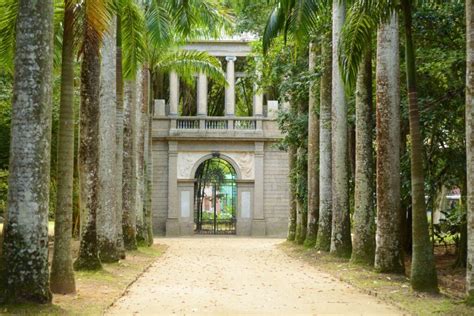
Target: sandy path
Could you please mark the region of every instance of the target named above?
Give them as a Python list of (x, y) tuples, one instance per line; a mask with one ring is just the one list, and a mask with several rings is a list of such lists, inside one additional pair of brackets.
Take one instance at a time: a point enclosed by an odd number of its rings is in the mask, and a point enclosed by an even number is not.
[(118, 301), (106, 313), (112, 315), (191, 314), (217, 314), (221, 315), (252, 314), (259, 315), (266, 314), (290, 315), (299, 314), (332, 314), (373, 315), (402, 314), (396, 308), (380, 302), (376, 298), (360, 293), (355, 289), (315, 269), (307, 264), (288, 257), (275, 246), (283, 241), (279, 239), (217, 238), (194, 238), (158, 239), (158, 243), (169, 245), (167, 252), (130, 288), (128, 293)]

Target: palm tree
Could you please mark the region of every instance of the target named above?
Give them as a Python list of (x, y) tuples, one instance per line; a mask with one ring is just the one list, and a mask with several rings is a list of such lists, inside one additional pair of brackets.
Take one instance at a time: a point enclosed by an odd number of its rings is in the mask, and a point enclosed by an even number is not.
[(136, 188), (137, 184), (136, 177), (136, 141), (135, 143), (136, 123), (135, 115), (136, 107), (136, 80), (126, 80), (124, 86), (124, 133), (123, 156), (123, 186), (122, 190), (123, 194), (123, 215), (122, 220), (124, 245), (126, 250), (132, 250), (137, 249), (136, 230)]
[[(308, 208), (304, 213), (308, 212), (308, 234), (306, 238), (306, 244), (310, 246), (317, 243), (320, 249), (329, 250), (331, 237), (331, 199), (331, 173), (330, 169), (331, 157), (331, 136), (330, 109), (323, 106), (331, 102), (331, 65), (327, 67), (331, 62), (331, 55), (324, 54), (323, 62), (323, 74), (321, 79), (320, 108), (321, 126), (314, 112), (315, 106), (314, 91), (310, 91), (310, 109), (308, 144), (309, 148), (308, 159)], [(293, 35), (297, 43), (304, 42), (304, 39), (309, 37), (310, 42), (314, 40), (314, 34), (326, 33), (329, 23), (326, 19), (329, 6), (328, 1), (321, 1), (307, 0), (303, 1), (279, 0), (274, 3), (274, 8), (268, 20), (263, 37), (263, 43), (264, 53), (268, 50), (274, 38), (283, 32), (285, 40), (289, 35)], [(293, 240), (297, 230), (297, 226), (294, 207), (293, 192), (290, 197), (290, 209), (289, 240)], [(293, 160), (294, 154), (290, 145), (289, 151), (290, 163), (290, 173), (294, 173), (293, 169), (296, 165)], [(322, 52), (327, 50), (327, 46), (332, 46), (323, 35), (322, 43), (323, 47)], [(316, 173), (318, 168), (314, 169), (314, 165), (317, 160), (319, 155), (321, 177)], [(324, 114), (329, 121), (322, 122)], [(325, 109), (329, 110), (329, 116), (324, 111)], [(318, 148), (313, 147), (319, 144)], [(329, 91), (329, 95), (325, 92)]]
[[(356, 72), (364, 49), (363, 42), (367, 42), (368, 36), (381, 22), (387, 22), (391, 17), (392, 12), (402, 11), (404, 15), (406, 44), (407, 89), (408, 93), (411, 146), (411, 166), (413, 221), (413, 252), (411, 284), (415, 290), (431, 292), (437, 292), (437, 280), (433, 254), (429, 235), (424, 196), (423, 146), (420, 131), (420, 123), (416, 92), (416, 69), (414, 43), (412, 35), (412, 2), (403, 0), (399, 5), (390, 1), (377, 1), (359, 0), (353, 6), (355, 13), (348, 24), (348, 44), (343, 44), (344, 56), (341, 61), (346, 71), (346, 79), (351, 80)], [(398, 182), (398, 187), (393, 189), (391, 199), (399, 201), (399, 178), (392, 185)], [(399, 55), (393, 57), (396, 64), (390, 66), (399, 68)], [(399, 203), (392, 203), (393, 210), (399, 213)], [(395, 40), (398, 48), (398, 36), (388, 40)], [(393, 234), (396, 242), (400, 244), (397, 235)], [(388, 185), (386, 189), (381, 189), (381, 193), (386, 193)], [(394, 270), (401, 270), (395, 264)], [(397, 166), (399, 166), (399, 158), (397, 158)], [(401, 257), (392, 252), (395, 257)], [(399, 121), (398, 110), (396, 114)], [(385, 84), (381, 82), (381, 87)], [(387, 223), (386, 227), (391, 227)]]
[(411, 284), (414, 289), (419, 291), (434, 292), (438, 292), (437, 276), (432, 244), (430, 240), (425, 201), (423, 158), (423, 145), (421, 133), (419, 113), (417, 98), (416, 73), (416, 62), (414, 44), (412, 33), (412, 1), (402, 0), (401, 5), (404, 15), (406, 43), (405, 47), (406, 59), (407, 80), (411, 149), (410, 155), (411, 165), (411, 170), (413, 237), (413, 252), (411, 272)]
[(320, 82), (320, 148), (319, 152), (320, 156), (320, 161), (319, 165), (320, 175), (319, 180), (320, 184), (319, 193), (320, 197), (319, 212), (320, 212), (316, 247), (320, 250), (329, 252), (331, 243), (332, 219), (332, 176), (331, 163), (332, 159), (331, 140), (332, 129), (331, 125), (332, 81), (332, 73), (331, 34), (327, 32), (322, 37), (321, 51), (322, 71)]
[(99, 245), (97, 235), (97, 211), (99, 204), (99, 158), (99, 120), (101, 63), (100, 62), (100, 48), (103, 34), (107, 28), (108, 17), (106, 0), (99, 1), (85, 0), (84, 5), (84, 15), (83, 50), (81, 76), (81, 104), (80, 127), (79, 166), (81, 209), (81, 237), (79, 254), (74, 264), (75, 270), (92, 270), (101, 269), (102, 265), (99, 256)]
[[(120, 18), (120, 47), (123, 52), (123, 77), (116, 79), (121, 82), (125, 80), (125, 109), (124, 122), (125, 132), (123, 141), (124, 145), (123, 176), (123, 234), (126, 248), (134, 249), (136, 245), (136, 215), (140, 214), (139, 218), (143, 218), (142, 205), (146, 207), (145, 213), (143, 237), (152, 235), (151, 210), (151, 203), (144, 200), (145, 194), (141, 194), (138, 202), (140, 210), (136, 209), (137, 199), (136, 195), (137, 189), (141, 187), (140, 192), (151, 192), (151, 179), (149, 173), (139, 179), (148, 179), (147, 188), (143, 188), (144, 183), (137, 184), (135, 175), (137, 171), (141, 176), (144, 165), (145, 156), (151, 157), (150, 152), (139, 155), (138, 160), (132, 155), (140, 142), (140, 148), (145, 148), (142, 143), (145, 134), (141, 123), (140, 138), (128, 139), (138, 132), (134, 122), (130, 121), (136, 115), (136, 85), (142, 86), (141, 82), (136, 82), (136, 76), (140, 68), (149, 68), (153, 72), (165, 72), (173, 68), (181, 75), (190, 78), (193, 71), (202, 71), (211, 76), (222, 78), (222, 73), (219, 62), (204, 53), (178, 51), (175, 47), (187, 36), (205, 35), (202, 26), (207, 26), (211, 31), (215, 31), (228, 24), (228, 17), (224, 11), (212, 1), (187, 1), (183, 3), (171, 0), (163, 1), (144, 0), (139, 6), (134, 0), (117, 0), (115, 6)], [(149, 125), (148, 111), (144, 113)], [(138, 170), (133, 165), (137, 163), (141, 166)], [(146, 171), (151, 172), (151, 164)], [(147, 100), (145, 109), (150, 106)], [(151, 152), (151, 145), (146, 148)], [(132, 159), (135, 163), (128, 161)]]
[(115, 168), (116, 210), (116, 236), (117, 240), (116, 243), (120, 258), (125, 260), (125, 248), (123, 234), (123, 225), (122, 221), (123, 215), (123, 156), (124, 134), (124, 119), (123, 115), (124, 109), (124, 91), (122, 59), (122, 44), (121, 35), (122, 31), (121, 22), (121, 15), (118, 9), (117, 11), (116, 20), (117, 20), (116, 27), (116, 85), (116, 97), (117, 101), (116, 110), (116, 155)]
[(75, 12), (74, 5), (76, 4), (74, 0), (65, 0), (63, 29), (61, 83), (61, 93), (59, 126), (58, 139), (58, 158), (57, 201), (55, 217), (55, 236), (53, 257), (50, 280), (51, 284), (51, 292), (56, 293), (67, 294), (76, 292), (74, 275), (72, 263), (71, 243), (72, 231), (73, 204), (74, 152), (74, 106), (73, 102), (74, 90), (74, 30)]
[(466, 289), (468, 297), (467, 301), (470, 305), (474, 305), (474, 271), (472, 267), (474, 264), (474, 192), (474, 117), (474, 33), (474, 0), (466, 0), (466, 25), (467, 57), (466, 64), (467, 68), (466, 81), (466, 143), (467, 177), (467, 205), (468, 241), (468, 259), (466, 275)]
[(333, 1), (333, 11), (332, 15), (333, 19), (333, 55), (332, 78), (332, 200), (332, 232), (330, 252), (338, 256), (349, 257), (352, 250), (350, 230), (349, 197), (348, 164), (347, 119), (347, 105), (345, 99), (345, 93), (343, 79), (340, 69), (339, 62), (339, 47), (340, 35), (345, 18), (345, 1)]
[(11, 157), (17, 157), (9, 162), (9, 181), (8, 204), (4, 234), (2, 266), (2, 285), (1, 296), (2, 300), (11, 303), (27, 302), (40, 303), (50, 302), (52, 297), (49, 287), (48, 246), (48, 222), (50, 167), (51, 116), (53, 54), (53, 0), (48, 0), (32, 3), (26, 0), (19, 0), (18, 5), (18, 14), (16, 20), (16, 40), (14, 69), (15, 75), (12, 106), (12, 125)]
[(372, 116), (373, 112), (372, 95), (372, 56), (370, 46), (366, 51), (362, 62), (359, 67), (356, 92), (356, 155), (354, 203), (354, 209), (353, 224), (354, 228), (353, 247), (351, 259), (352, 262), (373, 265), (375, 252), (375, 209), (374, 205), (373, 152), (372, 146), (374, 130)]
[[(314, 247), (316, 244), (316, 240), (318, 231), (319, 213), (319, 141), (319, 118), (317, 114), (317, 110), (318, 104), (316, 98), (315, 88), (314, 84), (311, 83), (309, 97), (308, 126), (308, 225), (307, 234), (305, 242), (305, 246), (310, 247)], [(316, 65), (316, 55), (314, 43), (310, 43), (309, 54), (309, 71), (314, 72)]]
[[(308, 219), (307, 190), (306, 186), (308, 182), (307, 150), (307, 146), (305, 141), (301, 141), (298, 145), (296, 156), (297, 156), (296, 176), (297, 178), (297, 221), (295, 241), (299, 244), (303, 244), (306, 238), (308, 223)], [(302, 117), (308, 114), (308, 103), (298, 100), (297, 113), (298, 117)], [(299, 139), (303, 140), (307, 139), (307, 133), (305, 131), (299, 135)]]
[(377, 41), (377, 66), (376, 70), (377, 102), (377, 132), (376, 136), (377, 146), (377, 219), (375, 268), (381, 272), (403, 272), (404, 268), (401, 249), (399, 220), (400, 208), (400, 134), (399, 130), (400, 120), (400, 91), (399, 80), (400, 70), (399, 55), (398, 16), (397, 12), (393, 12), (389, 21), (379, 26)]
[(136, 123), (136, 142), (137, 150), (136, 157), (137, 179), (136, 194), (137, 198), (136, 203), (136, 222), (137, 242), (140, 246), (149, 244), (147, 240), (148, 236), (145, 229), (145, 214), (144, 209), (146, 201), (145, 200), (145, 136), (147, 123), (147, 115), (146, 117), (148, 99), (145, 95), (148, 90), (146, 86), (148, 84), (145, 79), (147, 69), (143, 69), (138, 70), (137, 79), (137, 106), (135, 114)]
[[(297, 204), (297, 147), (293, 144), (288, 144), (289, 168), (290, 186), (289, 209), (289, 223), (287, 239), (289, 241), (295, 241), (297, 236), (297, 211), (298, 213)], [(295, 115), (296, 110), (293, 102), (290, 99), (289, 104), (289, 112)]]
[(115, 262), (119, 260), (120, 256), (120, 252), (117, 243), (117, 213), (115, 177), (117, 144), (116, 141), (116, 109), (117, 105), (116, 92), (116, 19), (114, 18), (108, 26), (107, 32), (103, 35), (103, 41), (101, 51), (101, 68), (99, 108), (100, 112), (99, 119), (99, 187), (98, 200), (99, 204), (97, 212), (97, 234), (100, 258), (104, 262)]

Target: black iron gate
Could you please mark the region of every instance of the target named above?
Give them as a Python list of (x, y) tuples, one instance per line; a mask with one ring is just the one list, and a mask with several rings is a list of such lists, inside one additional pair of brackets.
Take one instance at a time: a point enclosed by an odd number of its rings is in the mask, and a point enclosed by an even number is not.
[(195, 232), (199, 234), (236, 234), (236, 217), (237, 197), (236, 174), (234, 169), (231, 164), (215, 155), (216, 156), (203, 162), (198, 168), (196, 173), (194, 213), (195, 223)]

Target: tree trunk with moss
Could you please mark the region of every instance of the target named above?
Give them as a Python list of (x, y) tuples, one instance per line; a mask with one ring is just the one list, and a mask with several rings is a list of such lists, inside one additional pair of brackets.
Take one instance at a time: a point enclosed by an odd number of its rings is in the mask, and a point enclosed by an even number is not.
[(135, 116), (136, 106), (136, 84), (135, 80), (126, 80), (124, 87), (124, 129), (123, 162), (123, 220), (123, 236), (125, 249), (130, 250), (137, 249), (136, 228), (136, 189), (137, 185), (136, 170), (136, 162), (135, 158), (136, 152), (136, 144), (135, 140), (136, 126), (135, 124), (136, 120)]
[(473, 0), (466, 0), (466, 24), (467, 56), (466, 65), (467, 69), (466, 74), (466, 138), (467, 184), (467, 231), (468, 235), (467, 246), (467, 253), (466, 288), (468, 297), (467, 301), (470, 305), (474, 305), (474, 5)]
[(50, 303), (52, 298), (49, 285), (48, 250), (48, 220), (50, 167), (53, 51), (53, 2), (49, 0), (35, 2), (20, 0), (18, 4), (18, 14), (16, 24), (16, 46), (12, 109), (10, 154), (8, 203), (5, 221), (1, 274), (0, 301), (10, 303), (30, 302), (35, 303)]
[(152, 137), (152, 116), (153, 118), (152, 107), (150, 102), (151, 90), (151, 75), (148, 67), (144, 67), (144, 74), (143, 72), (145, 90), (144, 94), (145, 98), (145, 113), (146, 117), (145, 122), (146, 126), (145, 133), (145, 208), (144, 206), (145, 229), (147, 237), (147, 245), (150, 246), (153, 244), (153, 229), (152, 216), (153, 218), (152, 209), (152, 195), (153, 173)]
[[(306, 238), (307, 230), (308, 217), (307, 206), (306, 198), (307, 192), (306, 188), (308, 180), (307, 171), (308, 171), (307, 162), (307, 149), (301, 145), (297, 150), (296, 165), (297, 197), (297, 223), (296, 234), (295, 239), (298, 244), (303, 244)], [(305, 138), (303, 135), (300, 137)], [(299, 113), (303, 114), (302, 112)]]
[(57, 180), (57, 196), (55, 217), (54, 246), (53, 258), (51, 267), (50, 284), (52, 293), (65, 294), (73, 293), (76, 291), (71, 250), (72, 234), (73, 204), (74, 148), (74, 44), (74, 8), (71, 0), (66, 0), (64, 12), (62, 52), (61, 83), (60, 111), (59, 118), (57, 171), (58, 175)]
[(386, 273), (400, 273), (404, 271), (403, 259), (401, 250), (400, 217), (400, 69), (398, 23), (398, 14), (394, 12), (389, 21), (381, 26), (378, 31), (377, 43), (376, 92), (377, 97), (376, 116), (377, 130), (376, 134), (377, 152), (377, 218), (376, 241), (375, 267), (378, 271)]
[[(289, 226), (287, 240), (290, 241), (295, 241), (296, 236), (297, 232), (297, 180), (296, 176), (297, 162), (297, 149), (295, 145), (289, 144), (288, 148), (289, 162), (289, 174), (290, 186), (289, 209)], [(296, 110), (293, 102), (289, 100), (289, 104), (285, 107), (290, 111), (294, 113)]]
[(403, 0), (402, 5), (404, 14), (406, 42), (405, 47), (406, 57), (407, 83), (409, 110), (410, 136), (411, 144), (410, 158), (411, 162), (411, 185), (412, 189), (413, 223), (413, 247), (411, 273), (410, 281), (413, 289), (418, 291), (431, 292), (438, 292), (437, 277), (433, 251), (433, 246), (430, 239), (428, 223), (426, 212), (424, 184), (423, 151), (423, 143), (421, 133), (419, 113), (417, 99), (416, 76), (416, 68), (414, 42), (412, 35), (412, 6), (411, 1)]
[(145, 81), (144, 72), (147, 70), (143, 68), (138, 71), (137, 80), (137, 96), (136, 125), (136, 142), (137, 146), (136, 157), (137, 182), (136, 191), (136, 219), (137, 243), (142, 246), (148, 244), (147, 240), (148, 236), (146, 232), (145, 214), (144, 210), (145, 206), (145, 147), (146, 117), (146, 108), (147, 96), (146, 98), (147, 89)]
[(375, 219), (373, 165), (374, 161), (372, 147), (374, 130), (372, 117), (373, 113), (372, 92), (372, 57), (371, 50), (368, 49), (359, 68), (356, 91), (356, 121), (355, 125), (356, 129), (355, 170), (355, 179), (353, 228), (354, 234), (351, 261), (355, 263), (360, 263), (369, 265), (373, 265), (375, 252)]
[(81, 100), (79, 154), (79, 165), (81, 220), (81, 236), (79, 254), (74, 264), (75, 270), (96, 270), (102, 268), (101, 262), (99, 258), (99, 245), (97, 235), (97, 210), (99, 206), (99, 124), (100, 114), (99, 110), (100, 102), (100, 70), (101, 65), (100, 60), (100, 42), (97, 34), (93, 31), (92, 27), (88, 25), (89, 21), (87, 19), (84, 23), (84, 51), (82, 60), (81, 77)]
[(121, 16), (117, 15), (116, 55), (116, 96), (117, 100), (116, 107), (116, 154), (115, 177), (116, 203), (116, 236), (117, 240), (116, 243), (120, 258), (124, 260), (126, 256), (125, 251), (122, 222), (123, 214), (123, 187), (122, 183), (123, 175), (123, 157), (124, 127), (124, 96), (122, 60), (121, 26)]
[(345, 92), (339, 62), (339, 45), (340, 35), (345, 18), (345, 1), (333, 1), (333, 19), (332, 38), (333, 42), (332, 79), (332, 228), (330, 252), (341, 257), (350, 257), (352, 248), (351, 242), (350, 223), (349, 196), (348, 161), (348, 143), (347, 138), (348, 134), (347, 111), (347, 106), (345, 98)]
[(117, 262), (120, 258), (120, 254), (117, 247), (117, 220), (116, 185), (116, 153), (117, 149), (116, 136), (116, 109), (117, 105), (116, 94), (116, 24), (115, 17), (103, 37), (103, 42), (101, 50), (101, 66), (99, 130), (99, 204), (97, 212), (97, 235), (99, 246), (99, 252), (101, 261), (106, 262)]
[[(305, 242), (305, 246), (309, 247), (313, 247), (316, 245), (316, 241), (318, 229), (319, 215), (319, 134), (319, 130), (318, 103), (316, 98), (315, 87), (313, 83), (310, 87), (309, 96), (308, 130), (308, 183), (308, 220), (307, 233)], [(316, 55), (314, 43), (311, 42), (309, 50), (309, 71), (314, 72), (316, 61)]]
[(332, 158), (331, 131), (332, 129), (331, 124), (332, 82), (332, 68), (331, 35), (328, 31), (328, 35), (324, 35), (321, 49), (322, 71), (320, 82), (320, 141), (319, 152), (320, 156), (319, 167), (319, 210), (320, 214), (319, 219), (316, 246), (319, 250), (326, 251), (330, 251), (332, 223), (332, 173), (331, 164)]

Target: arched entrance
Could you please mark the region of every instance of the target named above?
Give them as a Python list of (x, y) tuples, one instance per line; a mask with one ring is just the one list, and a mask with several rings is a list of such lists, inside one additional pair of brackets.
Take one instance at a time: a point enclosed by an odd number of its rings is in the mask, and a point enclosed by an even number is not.
[(202, 162), (197, 169), (195, 175), (194, 202), (194, 231), (198, 234), (236, 234), (237, 198), (236, 171), (230, 163), (216, 154), (215, 156)]

